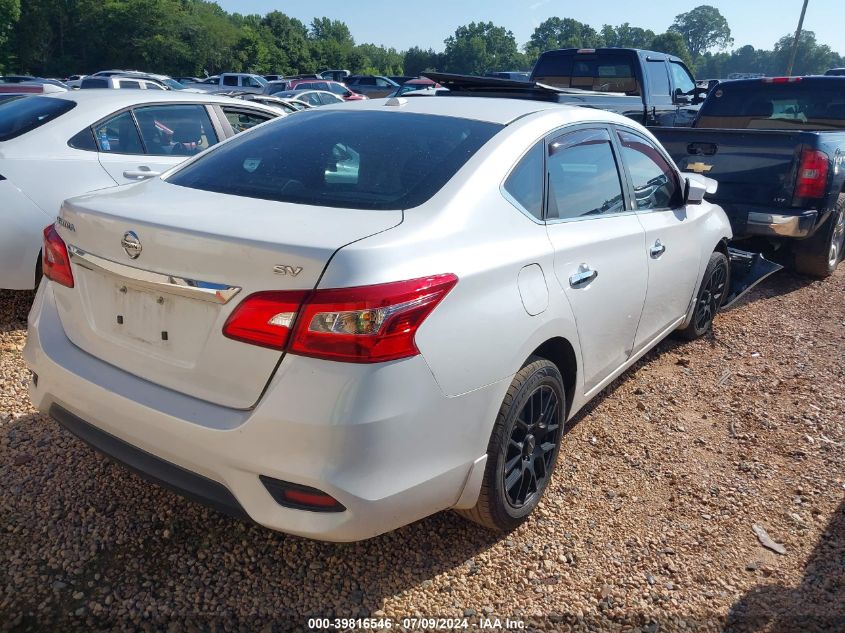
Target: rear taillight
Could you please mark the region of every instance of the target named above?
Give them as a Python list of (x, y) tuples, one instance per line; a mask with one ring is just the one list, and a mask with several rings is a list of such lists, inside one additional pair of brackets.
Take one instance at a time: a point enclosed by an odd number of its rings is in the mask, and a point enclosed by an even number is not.
[(394, 360), (413, 356), (419, 353), (414, 340), (416, 332), (425, 319), (458, 281), (455, 275), (447, 274), (405, 281), (369, 286), (315, 291), (303, 307), (289, 351), (296, 354), (346, 362), (370, 363)]
[(286, 347), (292, 326), (301, 305), (308, 293), (307, 291), (267, 291), (253, 294), (244, 299), (232, 313), (224, 325), (223, 334), (228, 338), (272, 349), (282, 350)]
[(224, 327), (224, 334), (229, 338), (276, 349), (285, 349), (294, 354), (344, 362), (373, 363), (406, 358), (420, 353), (414, 341), (417, 329), (458, 281), (453, 273), (411, 280), (377, 285), (337, 289), (316, 290), (309, 294), (302, 292), (262, 292), (247, 297), (232, 314)]
[(802, 198), (821, 198), (825, 196), (827, 189), (827, 181), (829, 165), (829, 157), (823, 152), (816, 150), (803, 150), (801, 154), (796, 184), (795, 197)]
[(43, 230), (42, 270), (43, 275), (54, 282), (70, 288), (74, 288), (74, 281), (66, 245), (56, 230), (54, 225), (50, 225)]

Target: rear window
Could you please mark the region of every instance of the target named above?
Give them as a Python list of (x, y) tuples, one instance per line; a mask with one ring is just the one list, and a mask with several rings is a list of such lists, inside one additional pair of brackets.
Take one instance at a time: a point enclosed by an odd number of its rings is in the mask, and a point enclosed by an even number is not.
[(68, 100), (39, 96), (22, 96), (0, 102), (0, 142), (15, 138), (35, 129), (61, 116), (75, 107), (76, 103)]
[(845, 80), (805, 80), (788, 83), (744, 82), (718, 84), (709, 95), (700, 111), (696, 127), (746, 129), (845, 129)]
[(533, 80), (555, 86), (611, 92), (622, 92), (632, 96), (639, 96), (641, 92), (630, 56), (615, 54), (587, 54), (581, 55), (558, 51), (549, 51), (541, 55), (536, 64), (532, 74)]
[(501, 125), (458, 118), (397, 112), (356, 112), (330, 110), (307, 112), (283, 119), (236, 138), (175, 173), (168, 181), (172, 184), (213, 192), (300, 204), (346, 208), (395, 210), (417, 207), (440, 190), (477, 150), (502, 129)]

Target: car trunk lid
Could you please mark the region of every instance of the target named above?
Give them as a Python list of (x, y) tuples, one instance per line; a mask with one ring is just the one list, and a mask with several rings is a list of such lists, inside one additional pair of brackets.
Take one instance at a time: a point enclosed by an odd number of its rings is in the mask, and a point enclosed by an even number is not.
[(237, 305), (253, 292), (272, 290), (309, 290), (315, 287), (332, 255), (342, 246), (396, 226), (402, 221), (402, 211), (374, 211), (326, 208), (243, 198), (181, 187), (158, 180), (117, 188), (108, 193), (71, 199), (63, 205), (57, 229), (70, 251), (75, 288), (53, 284), (60, 318), (68, 338), (81, 349), (131, 374), (191, 396), (232, 408), (249, 408), (257, 402), (280, 359), (282, 353), (231, 340), (222, 335), (223, 324)]

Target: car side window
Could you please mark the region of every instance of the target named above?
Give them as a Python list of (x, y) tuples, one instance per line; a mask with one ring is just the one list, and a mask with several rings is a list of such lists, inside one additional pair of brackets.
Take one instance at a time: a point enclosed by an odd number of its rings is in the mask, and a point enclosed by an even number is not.
[(254, 112), (249, 112), (239, 109), (234, 109), (227, 106), (222, 107), (228, 121), (235, 133), (239, 133), (262, 123), (272, 118), (271, 116)]
[(617, 130), (622, 147), (622, 157), (632, 181), (637, 209), (641, 211), (673, 208), (681, 205), (681, 187), (675, 171), (654, 145), (644, 137), (624, 130)]
[(156, 90), (166, 90), (163, 87), (153, 82), (147, 82), (146, 85), (147, 89)]
[(342, 85), (335, 83), (331, 83), (333, 84), (328, 84), (328, 88), (331, 92), (340, 96), (345, 96), (348, 92)]
[(391, 84), (387, 81), (386, 80), (381, 78), (377, 78), (376, 81), (376, 85), (379, 87), (391, 87)]
[(140, 89), (141, 85), (138, 81), (130, 80), (118, 80), (118, 84), (121, 89)]
[(134, 110), (140, 128), (147, 154), (156, 155), (168, 155), (191, 156), (217, 143), (217, 138), (205, 107), (201, 105), (160, 105), (139, 107)]
[(670, 62), (670, 66), (674, 82), (676, 89), (680, 89), (684, 94), (693, 94), (695, 87), (695, 83), (687, 69), (684, 66), (677, 62)]
[(247, 76), (243, 78), (243, 85), (248, 87), (257, 88), (261, 88), (262, 86), (255, 78)]
[(134, 120), (130, 111), (126, 111), (94, 126), (94, 133), (99, 151), (107, 153), (144, 155), (144, 149)]
[(548, 145), (547, 177), (548, 181), (548, 203), (546, 215), (548, 219), (575, 219), (584, 217), (601, 216), (625, 211), (622, 184), (609, 133), (603, 128), (578, 130), (560, 136)]
[(662, 60), (649, 60), (647, 65), (648, 71), (648, 77), (652, 95), (665, 97), (671, 95), (671, 88), (666, 68), (666, 63)]
[(316, 106), (320, 106), (321, 102), (319, 94), (313, 92), (309, 93), (304, 97), (309, 104)]
[(228, 86), (238, 86), (238, 77), (233, 75), (223, 76), (223, 85)]
[(525, 155), (511, 172), (505, 181), (504, 188), (511, 200), (528, 213), (538, 219), (542, 219), (544, 167), (544, 157), (545, 147), (543, 141), (537, 144)]
[(323, 105), (328, 105), (335, 104), (343, 100), (330, 93), (322, 93), (318, 95)]

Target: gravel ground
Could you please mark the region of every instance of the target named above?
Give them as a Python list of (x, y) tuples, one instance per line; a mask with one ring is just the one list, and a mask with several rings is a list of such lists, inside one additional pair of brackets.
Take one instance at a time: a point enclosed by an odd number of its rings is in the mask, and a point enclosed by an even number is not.
[[(593, 402), (567, 434), (557, 472), (537, 515), (510, 535), (493, 535), (447, 512), (366, 542), (338, 546), (290, 537), (226, 518), (143, 481), (96, 454), (31, 408), (24, 386), (28, 377), (20, 356), (30, 293), (0, 294), (0, 630), (305, 631), (308, 616), (438, 616), (467, 618), (471, 629), (482, 617), (511, 617), (529, 629), (649, 631), (686, 630), (845, 630), (845, 266), (826, 282), (813, 282), (782, 272), (767, 281), (736, 308), (718, 317), (715, 336), (691, 344), (667, 340)], [(762, 547), (752, 528), (756, 524), (786, 550), (782, 556)]]

